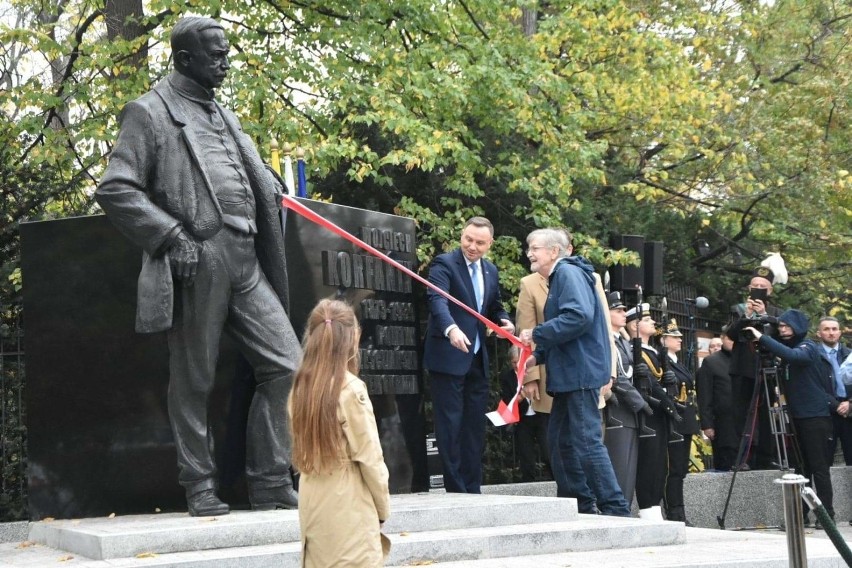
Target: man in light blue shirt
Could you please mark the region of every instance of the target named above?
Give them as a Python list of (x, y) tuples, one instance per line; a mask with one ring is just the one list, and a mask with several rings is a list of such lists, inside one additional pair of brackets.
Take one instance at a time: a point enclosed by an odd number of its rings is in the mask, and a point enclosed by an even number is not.
[[(835, 394), (839, 400), (848, 400), (852, 394), (852, 384), (846, 385), (841, 374), (841, 364), (849, 357), (850, 349), (840, 343), (841, 331), (837, 318), (830, 316), (824, 316), (819, 321), (817, 334), (824, 356), (831, 365), (835, 388)], [(838, 441), (842, 447), (845, 465), (852, 465), (852, 419), (833, 414), (834, 426), (834, 450)]]
[(847, 389), (847, 394), (852, 386), (852, 351), (850, 351), (850, 355), (845, 359), (840, 368), (840, 377)]

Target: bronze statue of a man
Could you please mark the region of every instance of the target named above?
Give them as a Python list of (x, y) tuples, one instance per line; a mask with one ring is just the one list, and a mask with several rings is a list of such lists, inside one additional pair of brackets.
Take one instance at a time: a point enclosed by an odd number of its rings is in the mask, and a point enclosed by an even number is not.
[(215, 103), (214, 92), (229, 72), (229, 45), (221, 25), (211, 18), (185, 17), (176, 24), (170, 37), (175, 71), (147, 93), (122, 109), (120, 133), (96, 196), (97, 201), (120, 231), (145, 251), (138, 287), (137, 332), (167, 331), (170, 356), (169, 414), (176, 445), (180, 484), (185, 488), (189, 511), (194, 517), (227, 514), (230, 508), (217, 497), (217, 473), (208, 416), (208, 398), (213, 387), (221, 333), (227, 330), (253, 367), (257, 385), (248, 416), (246, 473), (252, 509), (294, 508), (298, 505), (289, 466), (289, 441), (286, 429), (286, 402), (293, 372), (301, 359), (301, 349), (287, 315), (288, 300), (286, 267), (275, 182), (234, 114)]

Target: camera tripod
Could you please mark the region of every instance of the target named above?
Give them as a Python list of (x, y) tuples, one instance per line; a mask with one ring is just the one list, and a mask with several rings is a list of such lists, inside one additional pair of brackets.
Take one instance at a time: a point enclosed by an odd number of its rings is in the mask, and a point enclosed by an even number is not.
[[(768, 410), (770, 432), (775, 441), (777, 463), (781, 472), (790, 470), (787, 443), (788, 439), (797, 463), (801, 463), (801, 455), (796, 441), (783, 390), (783, 381), (779, 381), (779, 369), (769, 361), (765, 367), (759, 353), (758, 360), (758, 371), (748, 409), (745, 425), (735, 461), (735, 465), (722, 514), (716, 518), (720, 528), (725, 531), (725, 522), (736, 477), (750, 450), (755, 427), (758, 421), (759, 407), (762, 400)], [(737, 530), (743, 530), (775, 528), (781, 530), (781, 526), (762, 526), (760, 527), (741, 527)]]

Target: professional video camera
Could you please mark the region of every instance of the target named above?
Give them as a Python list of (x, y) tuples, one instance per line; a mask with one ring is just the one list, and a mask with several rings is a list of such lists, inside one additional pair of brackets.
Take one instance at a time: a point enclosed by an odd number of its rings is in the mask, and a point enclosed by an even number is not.
[[(748, 327), (752, 327), (761, 331), (765, 335), (772, 337), (778, 337), (778, 318), (768, 315), (764, 315), (750, 321)], [(756, 339), (752, 332), (744, 328), (741, 332), (741, 339), (744, 341), (755, 341)]]

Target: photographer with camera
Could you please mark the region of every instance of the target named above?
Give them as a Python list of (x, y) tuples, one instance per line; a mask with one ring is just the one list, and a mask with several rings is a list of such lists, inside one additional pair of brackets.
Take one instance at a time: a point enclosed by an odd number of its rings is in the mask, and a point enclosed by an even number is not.
[[(851, 407), (849, 401), (838, 399), (835, 392), (835, 372), (831, 364), (822, 354), (822, 348), (813, 341), (805, 338), (810, 323), (806, 315), (798, 310), (792, 309), (783, 313), (778, 319), (778, 340), (774, 339), (755, 327), (743, 328), (753, 335), (760, 346), (781, 359), (784, 367), (779, 376), (786, 376), (783, 387), (803, 462), (800, 466), (802, 475), (811, 479), (817, 494), (832, 519), (834, 518), (833, 495), (830, 474), (834, 448), (832, 415), (847, 416)], [(808, 524), (808, 513), (805, 513), (805, 523)]]
[[(787, 276), (783, 261), (779, 255), (771, 255), (753, 273), (748, 287), (749, 293), (745, 303), (736, 306), (735, 318), (729, 327), (728, 335), (733, 341), (729, 370), (731, 379), (734, 408), (733, 418), (739, 443), (747, 446), (742, 462), (734, 465), (739, 469), (748, 469), (747, 461), (751, 444), (757, 435), (756, 454), (753, 465), (755, 469), (777, 469), (775, 440), (771, 433), (767, 399), (761, 396), (761, 386), (757, 380), (763, 368), (772, 366), (772, 362), (762, 357), (754, 338), (743, 332), (746, 327), (757, 326), (763, 331), (763, 326), (771, 323), (770, 318), (779, 314), (780, 310), (768, 303), (773, 291), (773, 284), (786, 284)], [(757, 412), (756, 431), (754, 420), (748, 420), (751, 410)]]

